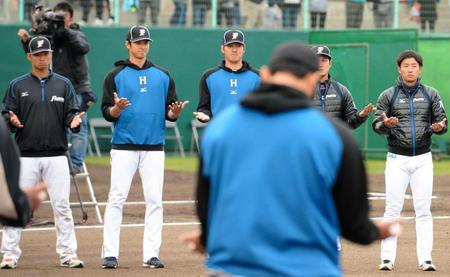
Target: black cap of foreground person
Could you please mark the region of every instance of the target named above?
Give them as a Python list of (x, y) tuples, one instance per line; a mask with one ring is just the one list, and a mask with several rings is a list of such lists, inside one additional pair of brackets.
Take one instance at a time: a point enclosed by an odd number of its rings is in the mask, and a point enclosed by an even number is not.
[(291, 73), (298, 77), (302, 77), (308, 73), (316, 71), (319, 69), (319, 65), (318, 60), (315, 54), (312, 50), (311, 47), (299, 41), (292, 41), (283, 44), (277, 47), (273, 53), (268, 66), (271, 72), (274, 73), (278, 71), (286, 71)]

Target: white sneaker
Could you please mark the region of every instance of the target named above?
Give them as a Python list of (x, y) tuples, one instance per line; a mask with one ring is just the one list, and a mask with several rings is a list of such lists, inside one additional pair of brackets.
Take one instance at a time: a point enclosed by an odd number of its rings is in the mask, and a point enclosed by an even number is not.
[(16, 260), (12, 258), (3, 258), (1, 263), (0, 264), (0, 268), (3, 269), (13, 269), (17, 267), (17, 260)]
[(112, 18), (108, 18), (106, 25), (109, 26), (113, 25), (114, 23), (114, 19)]
[(424, 271), (436, 271), (436, 267), (433, 265), (431, 261), (426, 261), (420, 265), (420, 269)]
[(394, 264), (389, 260), (383, 260), (381, 264), (379, 266), (379, 270), (388, 271), (392, 271), (394, 266)]
[(93, 25), (96, 26), (103, 26), (104, 25), (102, 20), (98, 18), (97, 17), (94, 21)]
[(68, 260), (60, 264), (61, 267), (78, 268), (83, 268), (84, 266), (84, 262), (78, 259), (80, 258), (77, 257), (73, 257)]
[(87, 25), (87, 22), (83, 20), (80, 20), (78, 23), (79, 26), (83, 26), (82, 27)]

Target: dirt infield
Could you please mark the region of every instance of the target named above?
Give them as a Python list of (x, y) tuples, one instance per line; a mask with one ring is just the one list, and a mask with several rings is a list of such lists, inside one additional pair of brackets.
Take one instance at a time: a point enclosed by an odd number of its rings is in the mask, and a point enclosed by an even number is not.
[[(203, 258), (188, 251), (178, 238), (180, 234), (198, 228), (198, 225), (164, 226), (163, 243), (160, 256), (166, 265), (166, 269), (154, 270), (141, 268), (143, 227), (122, 227), (119, 270), (104, 270), (100, 268), (101, 258), (102, 230), (96, 221), (93, 208), (88, 208), (89, 222), (77, 230), (79, 256), (86, 262), (86, 269), (66, 269), (58, 267), (58, 260), (55, 251), (55, 230), (28, 230), (23, 233), (22, 246), (23, 256), (16, 270), (0, 270), (0, 276), (146, 276), (150, 274), (154, 276), (204, 276)], [(415, 232), (414, 221), (408, 220), (403, 223), (404, 232), (399, 241), (395, 272), (377, 272), (380, 246), (379, 242), (367, 247), (357, 246), (343, 241), (342, 264), (346, 276), (383, 276), (387, 275), (404, 276), (450, 276), (449, 250), (450, 246), (450, 219), (435, 219), (435, 239), (433, 257), (439, 272), (433, 273), (424, 273), (418, 270), (415, 248)], [(194, 200), (194, 190), (195, 174), (168, 171), (165, 176), (164, 201), (175, 201)], [(449, 216), (450, 198), (449, 176), (435, 176), (434, 195), (438, 197), (433, 200), (433, 216)], [(164, 206), (164, 223), (185, 223), (197, 221), (192, 203), (185, 204), (168, 204)], [(109, 167), (89, 166), (98, 202), (106, 202), (109, 188)], [(143, 224), (144, 205), (125, 205), (123, 224)], [(384, 193), (384, 176), (374, 174), (370, 179), (370, 192)], [(139, 179), (135, 178), (127, 201), (143, 201), (142, 190)], [(375, 217), (383, 216), (384, 200), (380, 199), (371, 201), (371, 214)], [(51, 220), (51, 213), (49, 205), (44, 205), (35, 215), (36, 221)], [(414, 216), (412, 200), (406, 200), (403, 216)], [(88, 200), (87, 188), (80, 182), (83, 200)], [(75, 221), (80, 221), (79, 208), (73, 208)], [(76, 202), (76, 196), (72, 192), (71, 201)]]

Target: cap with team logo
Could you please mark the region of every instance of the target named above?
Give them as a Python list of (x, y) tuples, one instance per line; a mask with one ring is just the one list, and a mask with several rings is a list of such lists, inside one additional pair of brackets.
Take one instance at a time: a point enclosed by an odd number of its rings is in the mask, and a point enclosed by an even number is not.
[(317, 46), (313, 46), (312, 49), (313, 51), (316, 55), (320, 55), (328, 57), (330, 59), (332, 59), (331, 53), (330, 49), (327, 46), (321, 45)]
[(225, 32), (223, 38), (223, 45), (228, 45), (232, 43), (238, 43), (244, 45), (245, 45), (245, 38), (243, 32), (239, 30), (229, 30)]
[(134, 26), (130, 28), (130, 29), (127, 33), (126, 40), (131, 42), (135, 42), (143, 40), (147, 40), (148, 41), (153, 42), (153, 41), (150, 36), (150, 33), (148, 28), (144, 26)]
[(52, 52), (50, 41), (45, 37), (41, 36), (38, 36), (31, 39), (28, 45), (30, 54), (35, 54), (41, 52)]

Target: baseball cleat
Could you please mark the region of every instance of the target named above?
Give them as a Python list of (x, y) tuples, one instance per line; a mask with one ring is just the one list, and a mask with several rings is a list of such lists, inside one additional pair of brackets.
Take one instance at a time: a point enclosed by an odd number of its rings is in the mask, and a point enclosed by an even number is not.
[(433, 265), (431, 261), (426, 261), (420, 266), (421, 270), (426, 271), (436, 271), (436, 267)]
[(149, 261), (143, 263), (143, 267), (154, 268), (164, 268), (164, 264), (156, 257), (152, 257), (152, 258), (148, 260)]
[(0, 264), (0, 268), (3, 269), (13, 269), (17, 267), (17, 261), (15, 259), (11, 258), (3, 258), (1, 263)]
[(78, 257), (73, 257), (60, 264), (61, 267), (78, 268), (83, 268), (84, 266), (84, 262), (78, 259)]
[(381, 264), (379, 266), (379, 270), (390, 271), (392, 271), (394, 266), (394, 264), (389, 260), (383, 260)]
[(116, 257), (105, 257), (103, 260), (102, 264), (102, 268), (107, 269), (114, 269), (118, 267), (118, 261)]

